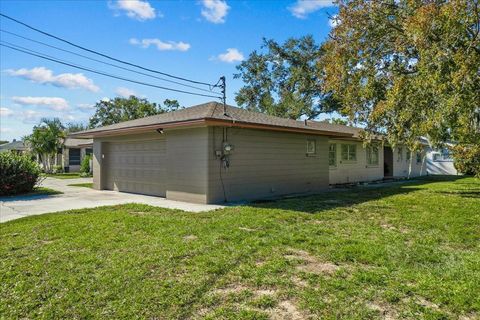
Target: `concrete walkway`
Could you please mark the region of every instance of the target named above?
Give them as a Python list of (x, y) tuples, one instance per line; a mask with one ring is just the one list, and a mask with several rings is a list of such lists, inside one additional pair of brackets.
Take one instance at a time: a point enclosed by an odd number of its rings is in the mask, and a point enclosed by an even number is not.
[(208, 211), (224, 207), (217, 205), (207, 205), (168, 200), (164, 198), (158, 197), (108, 191), (101, 191), (83, 187), (76, 187), (68, 186), (69, 184), (88, 183), (92, 182), (92, 178), (64, 179), (47, 178), (43, 181), (41, 186), (46, 187), (63, 192), (63, 194), (55, 195), (39, 195), (8, 197), (4, 197), (0, 198), (0, 223), (32, 215), (37, 215), (47, 213), (74, 209), (91, 208), (100, 206), (124, 204), (129, 203), (140, 203), (164, 208), (177, 209), (193, 212)]

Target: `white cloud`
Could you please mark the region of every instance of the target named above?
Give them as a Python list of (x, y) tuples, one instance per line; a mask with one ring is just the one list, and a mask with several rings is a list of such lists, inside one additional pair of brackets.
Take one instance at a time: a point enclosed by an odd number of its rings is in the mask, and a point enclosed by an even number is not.
[(301, 19), (305, 19), (308, 15), (309, 14), (318, 10), (322, 8), (335, 6), (334, 5), (333, 1), (323, 0), (297, 0), (297, 2), (291, 7), (289, 7), (289, 9), (294, 16)]
[[(127, 16), (133, 19), (143, 21), (151, 19), (154, 19), (157, 15), (154, 8), (153, 8), (148, 1), (134, 0), (118, 0), (115, 5), (109, 5), (112, 9), (120, 11), (125, 11)], [(160, 12), (159, 14), (160, 18), (162, 15)]]
[(133, 95), (134, 96), (136, 95), (135, 91), (132, 90), (124, 87), (118, 87), (115, 92), (118, 96), (126, 98), (128, 98)]
[(20, 119), (25, 123), (38, 123), (42, 117), (42, 113), (32, 110), (27, 110), (20, 113)]
[(12, 129), (10, 128), (5, 127), (1, 127), (0, 129), (0, 133), (7, 133), (12, 132)]
[(74, 74), (72, 73), (66, 73), (54, 75), (52, 70), (50, 70), (44, 67), (37, 67), (32, 69), (28, 69), (24, 68), (16, 70), (7, 70), (8, 74), (30, 80), (36, 83), (46, 84), (50, 84), (54, 85), (58, 87), (73, 88), (82, 88), (90, 91), (95, 92), (99, 91), (99, 87), (94, 84), (92, 80), (86, 77), (81, 73)]
[(65, 99), (57, 97), (20, 97), (14, 96), (16, 97), (12, 97), (12, 101), (19, 104), (26, 105), (45, 106), (53, 110), (58, 111), (63, 111), (68, 109), (69, 107), (68, 103)]
[(334, 28), (340, 24), (340, 20), (338, 16), (339, 15), (334, 15), (329, 18), (329, 23), (330, 27)]
[(81, 104), (77, 104), (77, 106), (81, 111), (85, 111), (85, 112), (93, 110), (95, 107), (95, 105), (82, 103)]
[(238, 49), (234, 48), (228, 48), (225, 53), (219, 54), (217, 58), (218, 60), (229, 63), (239, 62), (244, 60), (244, 56)]
[(225, 22), (225, 18), (230, 8), (225, 1), (221, 0), (202, 0), (203, 9), (201, 11), (202, 16), (207, 20), (213, 23), (217, 24)]
[(156, 46), (159, 51), (181, 51), (183, 52), (189, 50), (191, 46), (187, 43), (183, 42), (176, 42), (172, 41), (164, 42), (160, 40), (155, 38), (153, 39), (144, 39), (140, 40), (135, 38), (131, 38), (129, 41), (130, 44), (142, 47), (143, 48), (149, 48), (151, 45)]
[(11, 109), (4, 107), (0, 107), (0, 116), (4, 117), (8, 117), (12, 115), (13, 115), (13, 111)]

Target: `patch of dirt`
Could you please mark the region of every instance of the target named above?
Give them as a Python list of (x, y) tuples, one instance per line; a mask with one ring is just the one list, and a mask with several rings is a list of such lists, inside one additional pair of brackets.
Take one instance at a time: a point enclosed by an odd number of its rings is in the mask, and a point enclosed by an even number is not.
[(198, 239), (198, 237), (194, 235), (186, 235), (188, 236), (184, 236), (183, 239), (185, 241), (193, 241)]
[(239, 227), (239, 229), (245, 231), (249, 232), (253, 232), (258, 231), (258, 229), (254, 229), (245, 227)]
[(300, 287), (307, 287), (308, 285), (308, 283), (304, 280), (296, 276), (295, 275), (292, 279), (293, 282), (295, 286)]
[(239, 293), (246, 290), (250, 290), (251, 289), (247, 287), (239, 284), (233, 284), (227, 287), (221, 288), (220, 288), (213, 290), (214, 295), (215, 294), (224, 295), (228, 295), (232, 293)]
[(296, 270), (310, 273), (321, 274), (332, 274), (336, 272), (339, 268), (339, 266), (330, 262), (326, 262), (320, 261), (315, 257), (311, 255), (307, 252), (302, 250), (290, 250), (291, 254), (283, 256), (288, 259), (294, 259), (303, 260), (304, 264), (297, 266)]
[(396, 310), (392, 309), (394, 308), (388, 304), (384, 303), (372, 302), (367, 302), (367, 307), (372, 310), (377, 311), (379, 312), (384, 320), (393, 320), (398, 319), (398, 314), (397, 314)]
[(292, 320), (303, 320), (308, 318), (306, 314), (305, 314), (299, 310), (294, 302), (289, 300), (280, 301), (275, 308), (271, 309), (269, 313), (272, 320), (283, 320), (287, 319)]
[(422, 297), (417, 297), (417, 302), (421, 305), (428, 308), (435, 310), (440, 310), (440, 307), (436, 304)]
[(391, 231), (396, 231), (405, 234), (409, 232), (410, 231), (404, 228), (398, 228), (392, 225), (392, 224), (387, 223), (383, 223), (379, 226), (383, 229)]

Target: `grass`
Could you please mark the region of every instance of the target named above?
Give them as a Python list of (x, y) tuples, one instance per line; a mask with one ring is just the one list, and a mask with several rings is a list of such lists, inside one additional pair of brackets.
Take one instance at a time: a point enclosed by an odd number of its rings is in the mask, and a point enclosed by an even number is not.
[(93, 188), (93, 183), (79, 183), (77, 184), (70, 184), (67, 186), (83, 187), (89, 188)]
[(63, 192), (49, 188), (45, 187), (35, 187), (34, 190), (28, 193), (22, 194), (13, 195), (9, 196), (4, 196), (0, 197), (0, 199), (5, 198), (10, 198), (20, 196), (24, 197), (25, 196), (44, 195), (52, 195), (63, 194)]
[(322, 195), (261, 203), (243, 207), (231, 207), (207, 213), (189, 213), (134, 204), (34, 216), (2, 224), (0, 238), (0, 313), (6, 318), (189, 319), (267, 319), (275, 314), (278, 319), (460, 319), (479, 319), (480, 312), (480, 181), (472, 178), (447, 179), (436, 178), (378, 188), (369, 187), (328, 193)]
[(44, 174), (41, 176), (54, 178), (61, 179), (74, 179), (81, 178), (80, 173), (59, 173), (55, 174)]

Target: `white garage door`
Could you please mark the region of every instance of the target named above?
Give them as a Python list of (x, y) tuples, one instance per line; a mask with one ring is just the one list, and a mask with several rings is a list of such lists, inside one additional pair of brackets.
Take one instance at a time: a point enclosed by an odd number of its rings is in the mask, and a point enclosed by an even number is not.
[(104, 188), (112, 190), (158, 196), (166, 197), (166, 142), (164, 138), (160, 140), (152, 140), (128, 142), (114, 142), (106, 143), (103, 162), (106, 182)]

